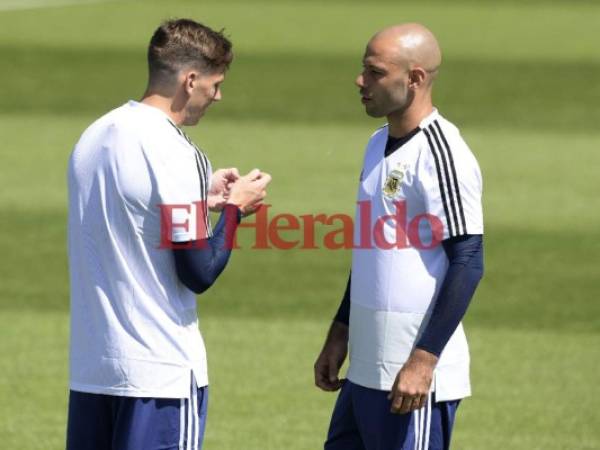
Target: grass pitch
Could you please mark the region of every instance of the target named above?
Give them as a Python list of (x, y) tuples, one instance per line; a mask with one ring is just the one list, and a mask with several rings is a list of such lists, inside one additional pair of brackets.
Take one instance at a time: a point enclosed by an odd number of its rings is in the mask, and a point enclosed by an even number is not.
[[(483, 167), (486, 228), (486, 274), (465, 322), (472, 349), (474, 395), (460, 406), (453, 448), (464, 450), (575, 450), (600, 448), (597, 371), (600, 345), (600, 284), (598, 280), (600, 207), (596, 179), (600, 164), (598, 55), (595, 32), (600, 10), (594, 2), (472, 2), (426, 2), (418, 6), (392, 2), (192, 1), (96, 2), (58, 7), (59, 1), (0, 1), (0, 51), (4, 58), (0, 107), (0, 248), (4, 249), (0, 265), (0, 434), (1, 448), (52, 449), (63, 448), (67, 393), (68, 284), (66, 258), (66, 159), (79, 134), (94, 118), (143, 92), (145, 80), (144, 52), (150, 34), (162, 18), (188, 15), (215, 27), (226, 27), (234, 43), (236, 58), (224, 87), (224, 100), (190, 133), (217, 166), (238, 165), (243, 171), (257, 166), (274, 174), (269, 196), (273, 211), (306, 214), (341, 212), (351, 214), (364, 143), (380, 122), (365, 118), (352, 82), (358, 71), (365, 42), (376, 29), (398, 21), (419, 20), (434, 29), (442, 44), (445, 58), (435, 100), (442, 113), (459, 126)], [(305, 450), (320, 448), (335, 398), (312, 387), (312, 365), (344, 287), (350, 258), (348, 251), (253, 251), (246, 246), (236, 253), (218, 284), (199, 300), (201, 323), (209, 354), (211, 397), (205, 449)]]

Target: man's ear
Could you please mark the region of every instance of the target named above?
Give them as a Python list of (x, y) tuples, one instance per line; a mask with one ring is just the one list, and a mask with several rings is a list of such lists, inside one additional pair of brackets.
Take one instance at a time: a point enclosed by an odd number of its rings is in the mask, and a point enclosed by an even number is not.
[(188, 71), (190, 72), (185, 72), (183, 75), (183, 85), (185, 92), (189, 95), (191, 95), (193, 91), (198, 80), (198, 73), (194, 71)]
[(409, 71), (409, 82), (408, 87), (415, 89), (425, 84), (427, 73), (425, 70), (419, 67), (415, 67)]

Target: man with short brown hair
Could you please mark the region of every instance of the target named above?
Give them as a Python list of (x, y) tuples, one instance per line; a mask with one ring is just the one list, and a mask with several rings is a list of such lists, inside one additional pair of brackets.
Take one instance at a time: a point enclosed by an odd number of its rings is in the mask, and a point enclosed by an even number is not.
[[(271, 176), (256, 169), (241, 177), (235, 168), (213, 171), (207, 157), (179, 127), (196, 124), (212, 103), (221, 100), (220, 86), (233, 57), (230, 41), (222, 34), (189, 19), (168, 20), (155, 31), (148, 49), (149, 83), (141, 102), (131, 101), (98, 119), (83, 133), (69, 160), (69, 212), (68, 235), (71, 290), (70, 387), (67, 439), (67, 450), (102, 450), (201, 449), (207, 410), (208, 380), (205, 347), (199, 330), (195, 294), (202, 293), (213, 284), (228, 262), (233, 235), (242, 216), (254, 212), (261, 203)], [(207, 211), (221, 211), (221, 218), (212, 230)]]

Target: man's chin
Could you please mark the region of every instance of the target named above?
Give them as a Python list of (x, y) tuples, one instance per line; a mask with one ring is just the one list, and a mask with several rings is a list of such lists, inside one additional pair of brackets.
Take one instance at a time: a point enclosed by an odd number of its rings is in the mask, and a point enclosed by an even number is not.
[(201, 113), (192, 117), (186, 117), (186, 118), (182, 124), (184, 126), (193, 126), (197, 125), (200, 120), (204, 115), (204, 112)]
[(373, 118), (380, 118), (385, 116), (385, 114), (380, 111), (372, 109), (367, 106), (365, 106), (365, 111), (367, 115)]

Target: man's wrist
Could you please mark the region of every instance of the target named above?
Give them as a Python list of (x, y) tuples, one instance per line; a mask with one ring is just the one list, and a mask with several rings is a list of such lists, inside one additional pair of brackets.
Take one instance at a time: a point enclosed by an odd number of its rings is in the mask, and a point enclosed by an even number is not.
[(438, 356), (423, 349), (419, 348), (415, 348), (411, 354), (410, 359), (417, 363), (428, 366), (434, 369), (439, 359)]
[(238, 204), (228, 201), (224, 205), (223, 209), (228, 211), (230, 213), (234, 211), (236, 212), (238, 219), (238, 223), (239, 221), (243, 215), (242, 209), (241, 208)]
[(229, 226), (234, 226), (233, 230), (237, 229), (237, 225), (239, 225), (243, 216), (241, 209), (237, 205), (233, 204), (226, 203), (223, 207), (221, 213), (221, 217), (223, 217)]

